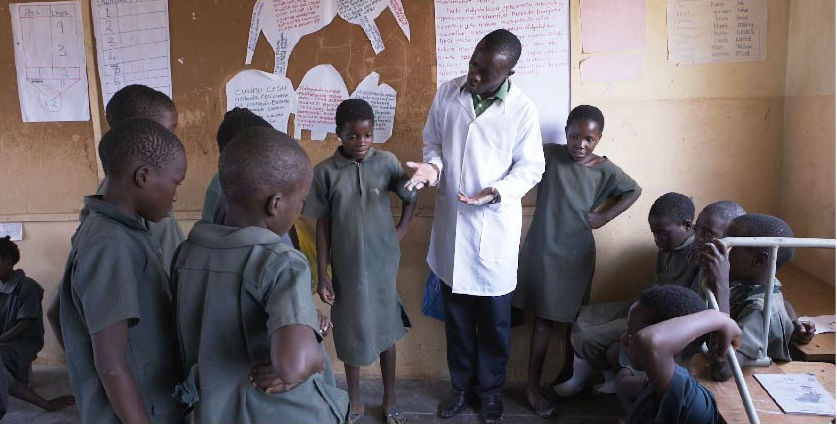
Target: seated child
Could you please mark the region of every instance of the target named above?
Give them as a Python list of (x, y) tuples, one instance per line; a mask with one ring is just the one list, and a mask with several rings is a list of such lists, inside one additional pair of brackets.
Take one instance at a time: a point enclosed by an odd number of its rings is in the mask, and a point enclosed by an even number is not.
[[(588, 105), (579, 105), (570, 112), (565, 126), (567, 145), (547, 144), (543, 145), (546, 164), (542, 180), (538, 185), (535, 215), (519, 255), (518, 284), (513, 297), (513, 307), (531, 311), (536, 317), (530, 342), (527, 400), (538, 416), (548, 417), (555, 411), (554, 405), (543, 396), (539, 387), (553, 322), (559, 323), (563, 341), (568, 344), (561, 350), (570, 353), (568, 331), (577, 317), (579, 309), (588, 299), (594, 271), (596, 251), (593, 230), (602, 227), (628, 209), (640, 196), (641, 188), (631, 177), (606, 157), (593, 154), (604, 129), (604, 116), (598, 108)], [(599, 209), (608, 199), (613, 201)]]
[[(350, 99), (342, 102), (336, 110), (337, 135), (343, 144), (331, 156), (315, 167), (311, 193), (306, 202), (304, 213), (317, 219), (318, 292), (322, 301), (331, 305), (335, 346), (338, 358), (344, 362), (351, 405), (349, 421), (354, 423), (364, 414), (364, 407), (360, 399), (359, 368), (380, 359), (384, 389), (383, 398), (384, 417), (388, 424), (402, 424), (406, 420), (397, 407), (395, 389), (396, 350), (395, 342), (405, 335), (409, 322), (395, 286), (400, 256), (399, 242), (406, 232), (414, 212), (416, 192), (403, 188), (408, 177), (397, 158), (391, 153), (372, 148), (375, 121), (372, 107), (363, 99)], [(402, 201), (402, 216), (397, 226), (393, 224), (389, 192), (394, 192)], [(330, 261), (333, 272), (333, 284), (326, 271)]]
[(741, 331), (734, 322), (724, 313), (710, 309), (706, 311), (704, 301), (694, 292), (683, 287), (672, 285), (654, 286), (642, 293), (630, 310), (627, 322), (627, 332), (622, 341), (627, 351), (632, 367), (645, 372), (647, 378), (628, 412), (627, 424), (663, 423), (674, 424), (711, 424), (720, 421), (716, 402), (712, 394), (692, 377), (687, 369), (677, 363), (676, 358), (681, 352), (701, 343), (707, 333), (714, 333), (718, 352), (726, 352), (728, 346), (740, 343)]
[[(615, 380), (616, 370), (619, 366), (618, 355), (620, 338), (624, 333), (625, 321), (631, 302), (609, 302), (582, 307), (571, 331), (571, 341), (574, 352), (573, 375), (569, 380), (556, 386), (556, 393), (560, 396), (572, 396), (585, 388), (591, 373), (591, 367), (601, 371), (605, 378), (605, 383), (596, 387), (596, 392), (615, 393), (616, 387)], [(649, 210), (648, 222), (658, 250), (655, 275), (653, 285), (676, 285), (699, 290), (698, 267), (688, 262), (687, 257), (693, 246), (694, 236), (692, 228), (694, 217), (694, 204), (689, 197), (679, 193), (671, 192), (658, 197)]]
[[(227, 204), (223, 223), (198, 222), (178, 251), (172, 269), (172, 286), (176, 315), (176, 326), (188, 377), (176, 390), (180, 399), (192, 405), (195, 423), (344, 423), (348, 412), (348, 399), (345, 392), (335, 387), (332, 374), (327, 371), (327, 358), (320, 343), (321, 328), (310, 291), (311, 279), (309, 265), (303, 255), (281, 241), (279, 234), (286, 233), (300, 212), (311, 185), (312, 174), (310, 161), (300, 146), (286, 135), (271, 128), (251, 127), (239, 132), (220, 155), (219, 167), (220, 181)], [(250, 380), (251, 367), (268, 362), (277, 381), (266, 392)]]
[(72, 395), (47, 400), (36, 393), (29, 387), (29, 376), (32, 364), (44, 343), (44, 330), (41, 303), (44, 291), (37, 282), (26, 276), (22, 269), (13, 269), (21, 257), (17, 245), (7, 236), (0, 239), (0, 358), (4, 367), (0, 367), (0, 419), (7, 411), (9, 395), (33, 404), (49, 411), (54, 411), (73, 404), (75, 400)]
[[(729, 314), (736, 321), (743, 331), (743, 339), (738, 354), (748, 358), (758, 358), (762, 346), (764, 297), (768, 281), (769, 257), (769, 247), (734, 247), (728, 252), (718, 239), (715, 242), (706, 246), (701, 253), (701, 266), (708, 284), (717, 298), (720, 310)], [(767, 355), (774, 360), (790, 361), (789, 345), (794, 328), (792, 320), (788, 314), (780, 288), (780, 282), (775, 281), (768, 338)], [(794, 237), (791, 228), (780, 218), (763, 214), (746, 214), (733, 219), (727, 230), (726, 237)], [(783, 247), (778, 250), (777, 271), (792, 258), (794, 249)]]
[(185, 150), (178, 137), (151, 119), (133, 119), (112, 127), (102, 138), (98, 150), (108, 182), (102, 195), (84, 198), (89, 214), (76, 231), (63, 276), (58, 289), (60, 323), (50, 316), (53, 330), (63, 338), (70, 380), (83, 423), (172, 423), (182, 421), (183, 408), (170, 394), (180, 378), (180, 362), (166, 272), (161, 252), (149, 231), (148, 221), (157, 222), (170, 215), (178, 186), (184, 180), (187, 164)]

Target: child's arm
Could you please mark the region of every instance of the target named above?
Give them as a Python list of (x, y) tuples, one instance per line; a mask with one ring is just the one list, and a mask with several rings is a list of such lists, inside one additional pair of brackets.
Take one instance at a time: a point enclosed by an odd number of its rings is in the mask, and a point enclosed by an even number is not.
[(56, 293), (47, 310), (46, 315), (53, 332), (61, 349), (64, 350), (63, 334), (62, 333), (60, 321), (60, 298), (59, 293)]
[(793, 323), (794, 329), (791, 338), (793, 342), (800, 344), (807, 344), (811, 342), (815, 334), (816, 328), (813, 322), (807, 321), (800, 321), (797, 313), (790, 302), (788, 300), (784, 300), (784, 305), (789, 317)]
[(416, 202), (409, 203), (405, 202), (402, 202), (402, 211), (400, 220), (396, 228), (396, 233), (398, 241), (402, 240), (407, 231), (415, 212), (416, 206)]
[(0, 344), (5, 343), (12, 341), (18, 337), (24, 332), (31, 327), (31, 326), (35, 321), (34, 317), (31, 319), (19, 319), (15, 325), (7, 331), (1, 334), (0, 335)]
[(729, 298), (730, 294), (729, 287), (729, 250), (718, 240), (714, 240), (713, 242), (701, 247), (700, 260), (700, 267), (708, 284), (710, 289), (715, 294), (720, 311), (729, 314), (730, 310)]
[(333, 305), (335, 298), (332, 282), (327, 273), (330, 256), (331, 232), (331, 220), (327, 218), (318, 218), (316, 226), (317, 267), (318, 281), (318, 293), (322, 302)]
[(325, 364), (325, 359), (316, 337), (311, 328), (305, 325), (297, 324), (283, 327), (273, 333), (271, 340), (271, 363), (273, 370), (282, 383), (271, 388), (270, 392), (279, 392), (291, 389), (308, 378), (311, 374), (323, 372)]
[(613, 205), (606, 209), (598, 212), (588, 212), (588, 218), (589, 224), (592, 229), (596, 229), (600, 228), (621, 214), (634, 204), (641, 194), (641, 188), (637, 187), (636, 189), (622, 194), (617, 197), (617, 201)]
[(727, 353), (727, 347), (731, 344), (736, 347), (740, 345), (742, 334), (741, 330), (736, 323), (724, 313), (711, 309), (692, 314), (674, 318), (642, 329), (633, 337), (639, 351), (643, 369), (647, 374), (658, 396), (663, 396), (669, 388), (675, 368), (674, 356), (684, 349), (698, 337), (711, 332), (717, 332), (714, 339), (717, 344), (715, 351), (720, 355)]
[(151, 421), (147, 415), (133, 374), (126, 360), (128, 337), (128, 321), (120, 321), (106, 327), (91, 336), (95, 368), (105, 390), (110, 403), (122, 423), (150, 424)]

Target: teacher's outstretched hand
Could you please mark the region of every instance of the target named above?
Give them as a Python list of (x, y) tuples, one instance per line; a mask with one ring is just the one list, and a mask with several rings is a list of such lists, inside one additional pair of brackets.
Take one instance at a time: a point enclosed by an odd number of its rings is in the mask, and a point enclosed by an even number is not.
[(439, 175), (439, 170), (434, 164), (421, 162), (406, 162), (406, 166), (415, 170), (412, 176), (405, 184), (405, 189), (413, 191), (422, 189), (426, 186), (434, 185), (438, 181)]

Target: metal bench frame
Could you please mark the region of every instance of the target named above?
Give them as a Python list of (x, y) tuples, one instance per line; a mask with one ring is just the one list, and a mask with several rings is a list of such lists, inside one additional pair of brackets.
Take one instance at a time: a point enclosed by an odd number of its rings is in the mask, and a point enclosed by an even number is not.
[[(759, 351), (759, 358), (745, 362), (744, 366), (756, 366), (765, 367), (771, 365), (771, 360), (767, 355), (768, 340), (775, 278), (778, 249), (782, 247), (805, 248), (822, 248), (835, 249), (837, 242), (833, 239), (799, 238), (757, 237), (728, 237), (720, 240), (726, 248), (739, 247), (770, 247), (768, 275), (768, 284), (764, 299), (763, 316), (763, 339)], [(733, 347), (730, 345), (725, 355), (732, 369), (736, 384), (751, 424), (758, 424), (759, 420), (742, 372)], [(717, 301), (713, 293), (703, 284), (704, 293), (711, 307), (720, 310)]]

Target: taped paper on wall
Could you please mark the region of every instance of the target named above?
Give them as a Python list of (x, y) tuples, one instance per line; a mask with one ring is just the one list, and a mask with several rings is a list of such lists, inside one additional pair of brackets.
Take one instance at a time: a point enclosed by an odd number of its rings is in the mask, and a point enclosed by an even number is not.
[(277, 130), (287, 133), (289, 115), (296, 112), (297, 104), (297, 96), (290, 80), (282, 76), (257, 70), (246, 70), (239, 73), (228, 82), (226, 87), (227, 105), (228, 111), (236, 107), (247, 108), (267, 121)]
[(376, 72), (372, 72), (361, 82), (350, 97), (363, 99), (371, 105), (375, 116), (374, 139), (374, 143), (383, 143), (389, 140), (392, 135), (395, 117), (397, 95), (395, 90), (387, 84), (378, 84), (379, 80), (379, 76)]
[(667, 23), (668, 33), (669, 62), (680, 65), (689, 65), (710, 63), (756, 61), (766, 59), (767, 45), (767, 0), (673, 0), (668, 3)]
[(332, 65), (324, 64), (313, 68), (306, 73), (297, 89), (297, 97), (298, 105), (294, 123), (294, 138), (301, 139), (301, 129), (309, 129), (311, 133), (310, 140), (324, 140), (327, 133), (334, 133), (336, 128), (335, 116), (337, 107), (341, 102), (349, 97), (346, 86), (339, 72)]
[(23, 122), (86, 121), (90, 118), (84, 39), (80, 3), (76, 1), (57, 1), (59, 2), (11, 3), (9, 7), (11, 17), (19, 98)]
[(337, 0), (337, 10), (340, 17), (349, 22), (361, 26), (368, 38), (376, 55), (385, 49), (379, 30), (373, 21), (387, 8), (390, 8), (397, 22), (408, 40), (410, 39), (410, 33), (409, 24), (406, 18), (401, 0)]
[(100, 80), (104, 106), (108, 103), (113, 94), (125, 86), (135, 84), (145, 85), (172, 97), (168, 0), (95, 0), (91, 2)]

